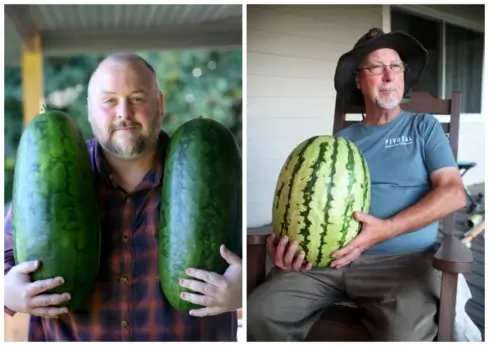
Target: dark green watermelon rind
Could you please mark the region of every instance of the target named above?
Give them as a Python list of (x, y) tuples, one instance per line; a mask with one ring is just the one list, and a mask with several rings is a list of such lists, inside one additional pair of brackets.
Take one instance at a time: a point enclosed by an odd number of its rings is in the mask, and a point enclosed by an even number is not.
[(162, 195), (159, 232), (159, 268), (162, 291), (170, 303), (174, 308), (183, 312), (204, 307), (187, 302), (180, 298), (180, 293), (188, 290), (179, 286), (179, 279), (187, 277), (186, 270), (191, 267), (223, 274), (229, 264), (220, 256), (219, 246), (225, 243), (231, 250), (242, 237), (242, 227), (237, 227), (241, 222), (241, 159), (235, 139), (229, 130), (216, 121), (202, 118), (192, 120), (182, 125), (171, 138), (166, 159)]
[[(303, 196), (305, 210), (299, 213), (304, 219), (304, 227), (300, 229), (299, 233), (303, 236), (303, 240), (300, 244), (301, 248), (306, 249), (309, 240), (311, 223), (310, 218), (310, 214), (312, 210), (311, 203), (313, 196), (318, 177), (317, 175), (321, 167), (324, 163), (324, 156), (330, 143), (324, 142), (319, 144), (319, 151), (316, 159), (312, 160), (311, 172), (312, 172), (310, 177), (308, 177), (307, 184), (302, 192)], [(325, 232), (328, 230), (324, 227)]]
[(81, 132), (74, 121), (65, 114), (57, 111), (50, 111), (38, 115), (31, 121), (22, 134), (19, 145), (15, 170), (12, 205), (13, 230), (12, 234), (15, 264), (38, 259), (42, 266), (30, 276), (33, 281), (63, 276), (66, 283), (46, 293), (71, 293), (71, 300), (60, 305), (72, 310), (79, 308), (92, 291), (98, 272), (100, 260), (100, 226), (95, 188), (93, 184), (88, 154)]
[[(363, 213), (367, 213), (367, 215), (370, 211), (371, 195), (371, 180), (370, 171), (366, 160), (363, 154), (359, 151), (358, 153), (361, 159), (361, 165), (363, 170), (364, 176), (364, 182), (362, 186), (362, 187), (366, 187), (364, 190), (362, 210)], [(360, 230), (362, 226), (363, 225), (360, 225)]]
[(242, 159), (240, 154), (236, 163), (239, 167), (238, 192), (236, 196), (236, 200), (233, 205), (235, 204), (236, 206), (234, 210), (234, 216), (232, 216), (236, 221), (236, 231), (231, 233), (229, 243), (228, 249), (242, 259), (243, 254), (242, 251), (242, 246), (244, 241), (243, 236), (243, 221), (242, 214), (243, 216), (242, 204), (243, 200), (242, 189)]
[[(285, 182), (279, 179), (277, 183), (279, 184), (276, 187), (276, 195), (277, 199), (276, 201), (275, 208), (278, 208), (279, 206), (279, 197), (281, 196), (283, 188), (284, 188), (285, 184)], [(294, 156), (294, 152), (293, 152), (289, 154), (282, 168), (281, 169), (280, 173), (287, 171), (290, 163), (292, 159)]]
[[(351, 225), (353, 218), (353, 204), (354, 204), (352, 192), (353, 187), (356, 182), (356, 174), (355, 174), (357, 167), (355, 162), (355, 158), (351, 142), (344, 140), (347, 148), (347, 157), (346, 172), (348, 172), (348, 176), (349, 180), (346, 194), (347, 204), (343, 217), (343, 224), (341, 229), (341, 233), (342, 237), (339, 242), (338, 247), (339, 249), (343, 248), (346, 244), (347, 239), (348, 231)], [(342, 140), (341, 137), (336, 140)], [(333, 261), (333, 258), (329, 259)]]
[[(288, 221), (288, 214), (291, 206), (290, 203), (291, 199), (291, 195), (293, 191), (294, 182), (297, 174), (300, 170), (302, 166), (305, 161), (304, 154), (309, 147), (319, 136), (315, 136), (308, 139), (298, 154), (298, 159), (292, 171), (289, 183), (289, 192), (287, 198), (286, 197), (287, 202), (285, 206), (285, 209), (281, 224), (281, 228), (279, 232), (279, 240), (283, 236), (287, 234), (286, 230), (287, 230), (289, 226)], [(288, 166), (289, 162), (285, 165)]]
[[(325, 233), (321, 238), (321, 242), (320, 244), (319, 251), (316, 263), (313, 263), (313, 266), (316, 266), (323, 261), (323, 257), (324, 255), (322, 250), (325, 243), (323, 240), (327, 238), (327, 234), (330, 216), (329, 215), (329, 211), (331, 208), (331, 204), (334, 200), (332, 198), (328, 198), (323, 210), (324, 215), (324, 221), (321, 225)], [(334, 177), (337, 172), (337, 168), (336, 164), (337, 160), (339, 143), (337, 138), (333, 138), (333, 152), (331, 158), (331, 167), (332, 165), (331, 172), (329, 181), (327, 184), (327, 193), (329, 197), (332, 192), (334, 185)]]

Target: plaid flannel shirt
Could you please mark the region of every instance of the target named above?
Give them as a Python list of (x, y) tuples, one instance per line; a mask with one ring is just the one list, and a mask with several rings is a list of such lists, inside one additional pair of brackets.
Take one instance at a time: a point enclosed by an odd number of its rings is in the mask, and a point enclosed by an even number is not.
[[(28, 335), (28, 341), (236, 341), (237, 325), (237, 317), (235, 312), (202, 318), (194, 317), (174, 310), (162, 293), (159, 280), (157, 235), (160, 201), (161, 184), (164, 160), (153, 170), (148, 173), (136, 189), (129, 195), (113, 182), (110, 170), (103, 158), (101, 149), (96, 139), (86, 141), (98, 195), (102, 230), (102, 249), (101, 264), (95, 289), (82, 308), (54, 319), (31, 316)], [(14, 264), (11, 230), (11, 213), (7, 212), (5, 223), (4, 244), (5, 275)], [(164, 152), (168, 141), (168, 135), (161, 131), (159, 142), (160, 152)], [(13, 316), (14, 312), (4, 306), (4, 311)]]

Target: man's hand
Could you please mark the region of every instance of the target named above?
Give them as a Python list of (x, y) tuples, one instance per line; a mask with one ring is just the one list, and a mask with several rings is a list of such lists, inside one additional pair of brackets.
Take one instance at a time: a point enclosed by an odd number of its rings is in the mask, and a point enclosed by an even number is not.
[(204, 306), (204, 308), (189, 311), (192, 316), (202, 317), (221, 314), (225, 312), (237, 310), (242, 307), (242, 260), (235, 254), (230, 251), (223, 245), (220, 246), (220, 254), (227, 262), (229, 266), (223, 275), (203, 270), (193, 268), (189, 268), (186, 273), (190, 276), (203, 281), (180, 278), (180, 285), (201, 294), (182, 292), (181, 298), (192, 303)]
[(362, 252), (376, 244), (391, 237), (392, 233), (392, 230), (390, 221), (377, 218), (373, 216), (355, 211), (354, 218), (363, 223), (361, 232), (344, 247), (334, 252), (332, 257), (337, 258), (329, 265), (332, 267), (339, 268), (355, 260)]
[(273, 261), (274, 265), (284, 270), (291, 271), (291, 270), (304, 272), (310, 270), (313, 266), (309, 263), (304, 262), (305, 255), (304, 251), (297, 253), (298, 244), (295, 242), (289, 243), (286, 236), (282, 237), (278, 245), (275, 242), (276, 237), (274, 233), (273, 233), (267, 238), (267, 242), (272, 261)]
[(51, 279), (41, 280), (31, 283), (29, 274), (35, 271), (39, 268), (39, 261), (31, 261), (18, 264), (11, 268), (4, 278), (4, 296), (5, 306), (13, 311), (23, 313), (49, 318), (56, 318), (60, 315), (69, 312), (65, 306), (61, 308), (54, 306), (70, 299), (69, 293), (57, 294), (46, 294), (45, 292), (65, 283), (61, 277)]

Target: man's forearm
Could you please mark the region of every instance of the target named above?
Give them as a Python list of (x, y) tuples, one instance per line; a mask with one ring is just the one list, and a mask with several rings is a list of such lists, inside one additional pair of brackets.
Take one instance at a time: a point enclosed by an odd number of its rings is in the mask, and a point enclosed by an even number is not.
[(429, 192), (425, 197), (415, 204), (392, 217), (388, 220), (391, 223), (392, 237), (424, 227), (434, 222), (443, 218), (453, 212), (463, 207), (466, 203), (464, 190), (458, 185), (452, 185), (438, 187)]

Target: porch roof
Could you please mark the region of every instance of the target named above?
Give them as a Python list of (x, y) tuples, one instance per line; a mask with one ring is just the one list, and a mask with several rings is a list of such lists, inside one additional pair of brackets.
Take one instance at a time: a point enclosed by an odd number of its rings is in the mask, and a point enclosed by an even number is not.
[(125, 50), (157, 50), (242, 45), (242, 5), (5, 5), (5, 64), (11, 66), (20, 66), (23, 42), (29, 42), (30, 37), (39, 33), (41, 36), (43, 56), (53, 56), (70, 55), (89, 52), (104, 53)]

